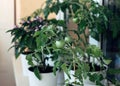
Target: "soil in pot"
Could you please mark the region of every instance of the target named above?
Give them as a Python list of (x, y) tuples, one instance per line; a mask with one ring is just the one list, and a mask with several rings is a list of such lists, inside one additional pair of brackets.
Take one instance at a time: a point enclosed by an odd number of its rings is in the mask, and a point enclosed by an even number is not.
[(96, 72), (106, 70), (106, 69), (105, 65), (104, 67), (100, 67), (100, 66), (96, 64), (88, 63), (90, 68), (90, 72)]
[(34, 52), (30, 51), (25, 51), (21, 53), (25, 55), (26, 55)]
[(45, 71), (43, 67), (33, 66), (35, 67), (30, 67), (29, 70), (33, 72), (35, 68), (38, 68), (40, 73), (49, 73), (53, 72), (53, 67), (49, 66), (48, 65), (45, 69)]

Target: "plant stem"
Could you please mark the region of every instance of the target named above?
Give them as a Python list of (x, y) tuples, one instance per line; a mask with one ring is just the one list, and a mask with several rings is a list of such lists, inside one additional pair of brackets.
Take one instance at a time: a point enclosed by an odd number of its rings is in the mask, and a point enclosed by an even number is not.
[[(74, 75), (75, 73), (76, 68), (75, 67), (76, 65), (74, 61), (75, 55), (73, 51), (73, 65)], [(75, 78), (74, 82), (75, 80), (75, 86), (76, 84), (76, 76)]]
[(44, 56), (43, 47), (41, 47), (42, 51), (42, 56), (41, 60), (43, 65), (44, 71), (46, 68), (46, 63), (45, 62), (46, 60)]

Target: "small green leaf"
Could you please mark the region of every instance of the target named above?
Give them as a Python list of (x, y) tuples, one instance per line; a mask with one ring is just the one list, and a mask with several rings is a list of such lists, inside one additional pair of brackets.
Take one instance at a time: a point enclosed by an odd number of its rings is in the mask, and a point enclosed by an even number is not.
[(16, 60), (18, 58), (20, 54), (24, 51), (25, 48), (20, 46), (15, 46), (15, 54)]
[(28, 60), (28, 65), (33, 66), (34, 66), (34, 64), (31, 59), (29, 62)]
[(54, 4), (56, 5), (53, 5), (50, 9), (51, 12), (55, 12), (55, 14), (59, 14), (58, 13), (60, 9), (59, 8), (59, 4)]
[(35, 55), (35, 59), (36, 57), (38, 60), (42, 60), (40, 59), (41, 57), (41, 55), (42, 54), (38, 53), (33, 54)]
[(42, 48), (40, 47), (46, 45), (46, 43), (48, 39), (47, 35), (43, 33), (41, 33), (36, 39), (37, 47), (40, 48)]
[(50, 10), (49, 6), (46, 6), (45, 10), (44, 8), (44, 14), (45, 18), (47, 18), (50, 12)]
[(61, 65), (63, 66), (61, 66), (63, 71), (66, 73), (69, 78), (71, 78), (68, 72), (69, 72), (69, 71), (66, 64), (65, 63)]
[(40, 36), (38, 35), (42, 32), (39, 31), (36, 31), (33, 37)]
[(56, 75), (57, 67), (58, 69), (61, 64), (59, 61), (55, 61), (54, 64), (53, 71), (54, 75)]
[(38, 68), (35, 68), (34, 71), (35, 76), (40, 80), (41, 80), (41, 78), (40, 73)]
[(14, 45), (12, 45), (8, 50), (8, 51), (14, 47), (16, 46)]
[(32, 60), (32, 54), (28, 54), (26, 57), (26, 60)]
[(113, 61), (111, 60), (109, 60), (103, 59), (103, 62), (108, 65), (109, 64)]

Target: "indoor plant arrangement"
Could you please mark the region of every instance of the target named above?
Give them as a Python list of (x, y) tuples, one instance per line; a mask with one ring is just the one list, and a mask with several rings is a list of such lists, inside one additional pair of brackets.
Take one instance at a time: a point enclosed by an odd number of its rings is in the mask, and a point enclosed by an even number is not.
[[(103, 75), (101, 74), (96, 73), (94, 74), (90, 74), (91, 70), (90, 64), (91, 65), (93, 70), (95, 70), (95, 68), (94, 64), (96, 64), (96, 60), (98, 64), (100, 69), (104, 69), (102, 68), (110, 62), (106, 62), (106, 61), (101, 50), (97, 47), (94, 45), (90, 45), (89, 42), (89, 36), (91, 36), (98, 40), (101, 33), (103, 33), (107, 28), (108, 20), (106, 12), (108, 12), (106, 8), (105, 7), (100, 5), (96, 2), (92, 0), (65, 0), (62, 2), (51, 0), (46, 0), (46, 6), (41, 10), (43, 10), (44, 18), (46, 19), (40, 18), (35, 16), (34, 18), (30, 17), (29, 17), (24, 21), (20, 27), (15, 27), (14, 29), (7, 31), (10, 32), (14, 36), (12, 42), (18, 42), (15, 44), (16, 50), (16, 57), (17, 57), (22, 53), (24, 52), (26, 48), (29, 50), (29, 54), (27, 54), (26, 58), (28, 62), (29, 65), (31, 65), (30, 71), (32, 68), (36, 76), (40, 79), (39, 69), (42, 69), (46, 71), (49, 65), (47, 61), (50, 57), (55, 61), (53, 70), (55, 74), (57, 70), (63, 70), (67, 75), (69, 77), (67, 81), (69, 82), (66, 85), (72, 84), (75, 85), (84, 85), (83, 79), (84, 81), (88, 76), (90, 80), (95, 82), (95, 84), (100, 85), (102, 85), (100, 81), (106, 77), (101, 76)], [(64, 14), (65, 20), (49, 19), (48, 18), (49, 14), (53, 12), (57, 14), (61, 10)], [(74, 73), (75, 81), (74, 79), (73, 83), (69, 83), (70, 77), (71, 79), (71, 75), (69, 72), (72, 68), (75, 72)], [(70, 28), (72, 27), (68, 27), (71, 20), (75, 25), (76, 27)], [(98, 76), (97, 79), (93, 76)], [(39, 68), (42, 67), (44, 68)]]

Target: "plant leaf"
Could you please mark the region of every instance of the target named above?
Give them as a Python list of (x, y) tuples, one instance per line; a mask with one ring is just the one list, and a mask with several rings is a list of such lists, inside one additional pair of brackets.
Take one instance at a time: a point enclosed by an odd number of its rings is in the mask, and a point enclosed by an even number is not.
[(41, 76), (38, 68), (35, 68), (34, 71), (35, 76), (40, 80), (41, 80)]
[(62, 66), (61, 66), (63, 71), (66, 73), (69, 78), (71, 78), (68, 72), (69, 72), (66, 64), (64, 64), (66, 63), (62, 64)]
[(113, 61), (111, 60), (109, 60), (103, 59), (103, 62), (108, 65), (109, 64)]

